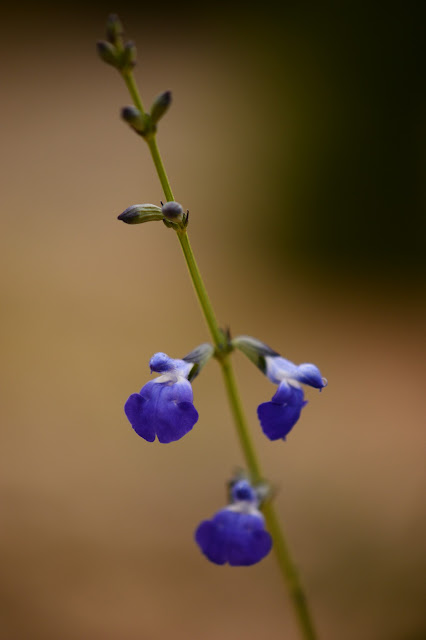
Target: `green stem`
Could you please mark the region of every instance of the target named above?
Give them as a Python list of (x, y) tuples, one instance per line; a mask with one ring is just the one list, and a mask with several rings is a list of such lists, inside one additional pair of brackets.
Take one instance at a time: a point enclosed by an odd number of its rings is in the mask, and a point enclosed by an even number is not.
[(172, 191), (170, 185), (159, 151), (155, 135), (153, 135), (147, 138), (147, 143), (150, 150), (153, 161), (155, 166), (167, 201), (173, 201), (174, 199)]
[(229, 355), (227, 355), (220, 363), (221, 365), (224, 382), (228, 398), (238, 435), (241, 447), (243, 451), (249, 471), (254, 483), (258, 483), (263, 479), (259, 462), (246, 424), (245, 417), (234, 374)]
[[(222, 371), (226, 391), (241, 447), (251, 476), (254, 482), (264, 479), (250, 435), (238, 390), (230, 358), (223, 342), (223, 334), (219, 328), (216, 318), (189, 241), (186, 229), (177, 230), (178, 237), (196, 294), (216, 348), (216, 355)], [(275, 553), (280, 570), (288, 589), (299, 625), (303, 640), (316, 640), (316, 635), (304, 592), (274, 508), (271, 502), (267, 501), (262, 507), (268, 527), (274, 542)], [(156, 142), (155, 133), (146, 138), (167, 202), (174, 200), (169, 181)], [(140, 96), (131, 72), (125, 72), (123, 76), (132, 98), (136, 107), (144, 114), (144, 110)]]
[[(173, 201), (174, 199), (170, 185), (157, 144), (155, 134), (152, 134), (146, 137), (146, 141), (148, 145), (158, 175), (167, 201)], [(135, 106), (143, 116), (145, 112), (143, 105), (132, 71), (129, 70), (122, 72), (122, 75), (130, 94)]]
[(122, 72), (122, 76), (125, 82), (130, 94), (136, 108), (143, 114), (145, 113), (141, 98), (133, 75), (132, 71), (126, 71)]
[(217, 323), (213, 309), (196, 262), (190, 244), (186, 231), (182, 231), (177, 233), (193, 285), (204, 316), (216, 347), (221, 349), (223, 341), (223, 337)]
[(263, 512), (270, 532), (274, 542), (274, 550), (281, 573), (288, 590), (299, 625), (300, 630), (303, 638), (307, 640), (316, 640), (317, 636), (306, 598), (296, 567), (294, 563), (273, 505), (269, 500), (263, 506)]

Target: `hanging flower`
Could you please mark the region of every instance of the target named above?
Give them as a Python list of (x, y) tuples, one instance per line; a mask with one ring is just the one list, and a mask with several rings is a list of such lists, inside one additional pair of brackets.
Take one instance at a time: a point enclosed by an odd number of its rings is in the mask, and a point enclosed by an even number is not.
[(161, 443), (168, 443), (178, 440), (191, 430), (198, 419), (198, 413), (193, 404), (193, 397), (192, 386), (188, 379), (194, 367), (194, 363), (183, 360), (169, 358), (165, 353), (157, 353), (150, 359), (150, 369), (161, 374), (161, 375), (143, 386), (140, 392), (131, 394), (126, 403), (124, 408), (126, 415), (137, 434), (149, 442), (153, 442), (156, 436)]
[(297, 365), (279, 356), (266, 356), (266, 374), (270, 381), (278, 385), (278, 389), (270, 401), (259, 405), (257, 411), (262, 430), (270, 440), (284, 439), (299, 419), (303, 407), (307, 404), (301, 384), (305, 384), (321, 390), (328, 383), (321, 375), (319, 369), (313, 364), (305, 364)]
[(255, 564), (265, 557), (270, 551), (272, 546), (272, 537), (265, 529), (264, 517), (258, 508), (259, 502), (259, 497), (248, 481), (244, 479), (236, 482), (231, 488), (231, 504), (217, 512), (211, 519), (201, 522), (195, 533), (195, 539), (203, 554), (212, 562), (219, 565), (227, 563), (232, 566), (247, 566)]
[(279, 386), (271, 401), (260, 404), (257, 410), (259, 420), (263, 431), (270, 440), (284, 439), (299, 419), (302, 409), (307, 404), (302, 386), (304, 384), (320, 390), (327, 385), (327, 380), (321, 376), (319, 369), (313, 364), (306, 363), (298, 365), (282, 357), (265, 344), (254, 338), (247, 336), (240, 336), (233, 340), (233, 344), (249, 357), (268, 378), (272, 382)]

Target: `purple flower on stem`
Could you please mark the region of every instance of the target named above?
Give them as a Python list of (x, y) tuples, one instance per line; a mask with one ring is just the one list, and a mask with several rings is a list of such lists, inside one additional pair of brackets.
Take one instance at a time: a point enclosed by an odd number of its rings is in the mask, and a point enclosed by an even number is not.
[(126, 415), (137, 434), (149, 442), (154, 442), (156, 435), (160, 443), (168, 443), (178, 440), (191, 430), (198, 419), (198, 413), (193, 404), (193, 395), (191, 383), (187, 380), (195, 364), (182, 360), (169, 358), (165, 353), (156, 353), (150, 360), (150, 370), (163, 374), (144, 385), (139, 393), (133, 393), (128, 399), (124, 408)]
[(270, 551), (272, 546), (272, 537), (265, 529), (264, 517), (258, 508), (259, 499), (255, 491), (247, 480), (239, 480), (232, 486), (231, 493), (232, 504), (218, 511), (211, 519), (201, 522), (195, 533), (195, 539), (203, 554), (212, 562), (219, 565), (227, 563), (232, 566), (249, 566), (255, 564), (265, 557)]
[(305, 384), (320, 390), (327, 385), (327, 380), (321, 376), (319, 369), (315, 365), (306, 363), (298, 365), (277, 355), (264, 355), (265, 367), (265, 373), (272, 383), (278, 384), (278, 388), (270, 402), (260, 404), (257, 411), (262, 429), (266, 436), (271, 440), (284, 439), (298, 420), (302, 409), (308, 403), (304, 399), (304, 394), (301, 384)]

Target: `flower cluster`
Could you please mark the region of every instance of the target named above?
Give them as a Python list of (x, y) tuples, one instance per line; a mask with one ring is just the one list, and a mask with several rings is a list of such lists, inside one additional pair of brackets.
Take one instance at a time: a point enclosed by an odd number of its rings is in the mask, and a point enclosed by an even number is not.
[[(150, 359), (150, 369), (162, 375), (144, 385), (139, 393), (133, 393), (128, 399), (125, 405), (125, 412), (135, 432), (146, 440), (152, 442), (157, 438), (162, 444), (178, 440), (191, 430), (198, 419), (198, 413), (193, 404), (193, 394), (190, 382), (214, 353), (213, 346), (204, 343), (182, 359), (173, 359), (162, 353), (157, 353)], [(240, 336), (233, 340), (233, 345), (245, 353), (278, 388), (271, 401), (260, 404), (257, 411), (259, 420), (264, 434), (271, 440), (284, 439), (299, 419), (303, 407), (307, 404), (301, 384), (321, 390), (328, 384), (315, 365), (306, 363), (297, 365), (284, 358), (256, 339), (246, 336)]]
[[(191, 382), (215, 352), (210, 344), (202, 344), (182, 359), (172, 359), (164, 353), (155, 353), (149, 362), (151, 371), (161, 374), (143, 386), (140, 392), (131, 394), (124, 407), (126, 415), (136, 433), (149, 442), (153, 442), (157, 437), (160, 443), (169, 443), (180, 439), (191, 430), (198, 420), (198, 413), (194, 406)], [(212, 562), (220, 565), (228, 563), (232, 566), (252, 565), (258, 562), (269, 553), (272, 545), (272, 538), (265, 528), (264, 518), (259, 509), (262, 497), (260, 489), (252, 486), (247, 478), (237, 478), (230, 487), (230, 504), (219, 511), (209, 520), (203, 521), (196, 530), (195, 539), (204, 555)], [(299, 419), (303, 407), (307, 404), (302, 385), (306, 385), (320, 390), (328, 384), (315, 365), (306, 363), (297, 365), (282, 357), (265, 344), (248, 336), (239, 336), (230, 343), (230, 347), (239, 349), (278, 387), (271, 400), (260, 404), (257, 411), (262, 431), (271, 440), (284, 439)]]

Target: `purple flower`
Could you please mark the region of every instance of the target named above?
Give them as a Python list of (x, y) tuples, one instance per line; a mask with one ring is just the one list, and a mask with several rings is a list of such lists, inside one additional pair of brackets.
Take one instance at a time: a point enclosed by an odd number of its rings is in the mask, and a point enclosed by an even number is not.
[(272, 539), (270, 535), (265, 529), (264, 517), (258, 509), (258, 496), (247, 480), (239, 480), (232, 486), (231, 493), (232, 504), (218, 511), (211, 519), (201, 522), (195, 533), (195, 539), (203, 554), (212, 562), (219, 565), (227, 563), (232, 566), (247, 566), (255, 564), (265, 557), (272, 548)]
[(133, 393), (128, 399), (124, 408), (126, 415), (137, 434), (149, 442), (154, 442), (156, 435), (160, 443), (168, 443), (178, 440), (191, 430), (198, 419), (198, 413), (193, 405), (193, 394), (191, 385), (188, 378), (195, 364), (181, 360), (175, 360), (162, 353), (156, 353), (150, 360), (150, 370), (163, 374), (144, 385), (139, 393)]
[(308, 403), (304, 399), (304, 394), (301, 384), (305, 384), (320, 390), (327, 385), (326, 379), (322, 377), (320, 371), (315, 365), (306, 363), (298, 365), (277, 355), (264, 355), (265, 373), (272, 383), (278, 384), (278, 388), (270, 402), (260, 404), (257, 411), (262, 429), (266, 436), (271, 440), (284, 439), (298, 420), (302, 409)]

